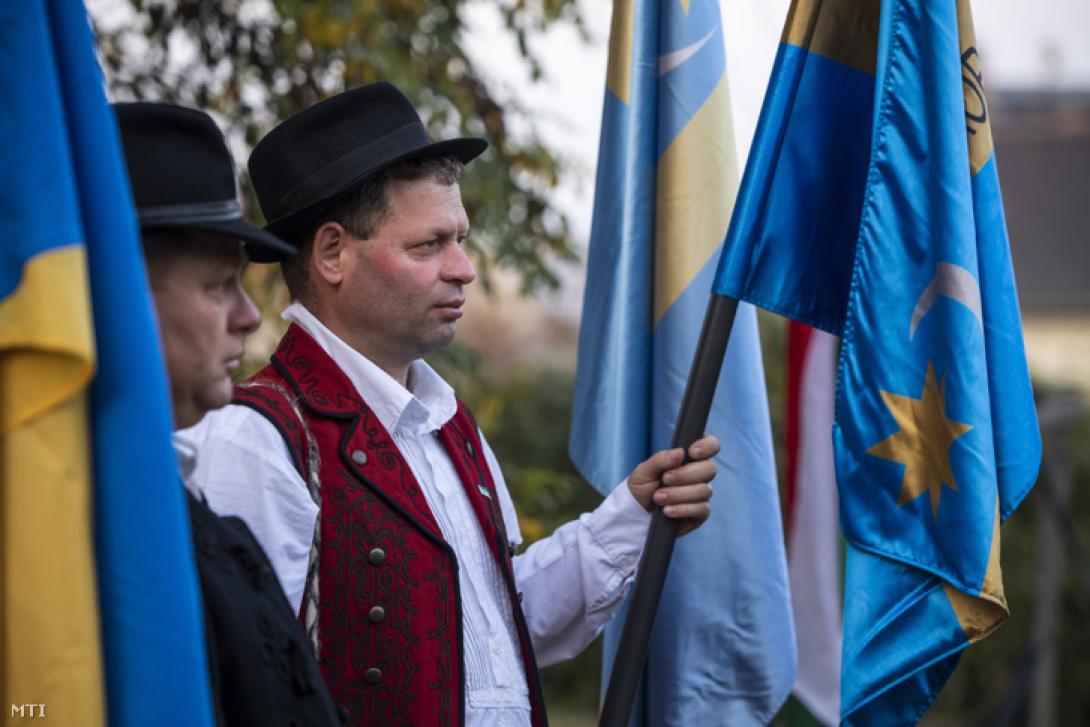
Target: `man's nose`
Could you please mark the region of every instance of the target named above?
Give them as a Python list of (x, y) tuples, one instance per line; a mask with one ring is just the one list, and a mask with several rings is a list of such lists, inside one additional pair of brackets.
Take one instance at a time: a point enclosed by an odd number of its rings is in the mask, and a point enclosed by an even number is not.
[(256, 331), (260, 323), (261, 317), (260, 312), (251, 299), (240, 286), (236, 302), (231, 312), (230, 326), (232, 331), (236, 331), (248, 335)]
[(443, 271), (443, 276), (445, 280), (463, 285), (467, 285), (475, 279), (476, 275), (474, 267), (465, 248), (462, 244), (452, 244), (449, 248)]

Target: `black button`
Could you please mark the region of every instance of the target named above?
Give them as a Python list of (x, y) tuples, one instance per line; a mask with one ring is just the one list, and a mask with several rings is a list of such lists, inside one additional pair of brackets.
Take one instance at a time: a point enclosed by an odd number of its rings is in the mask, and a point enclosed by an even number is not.
[(373, 606), (368, 613), (368, 618), (371, 623), (377, 624), (383, 622), (386, 616), (386, 613), (383, 607), (379, 606)]
[(382, 678), (382, 673), (380, 669), (373, 667), (366, 669), (364, 675), (364, 679), (367, 684), (376, 684), (380, 682)]
[(373, 565), (380, 565), (386, 560), (386, 552), (381, 548), (376, 547), (369, 551), (368, 558), (369, 562)]

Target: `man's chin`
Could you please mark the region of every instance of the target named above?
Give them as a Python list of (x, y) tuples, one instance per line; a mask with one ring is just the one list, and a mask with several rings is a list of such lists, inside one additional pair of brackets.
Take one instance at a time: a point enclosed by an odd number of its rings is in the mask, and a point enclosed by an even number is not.
[(445, 326), (439, 330), (434, 338), (431, 348), (433, 352), (449, 346), (455, 340), (456, 334), (455, 325), (453, 321), (449, 325)]
[(436, 335), (426, 341), (416, 341), (416, 355), (412, 358), (417, 359), (424, 359), (448, 346), (454, 341), (455, 336), (452, 328), (449, 335)]
[(230, 379), (225, 377), (223, 381), (219, 382), (215, 386), (210, 386), (198, 400), (198, 403), (205, 413), (221, 408), (230, 403), (233, 397), (233, 383)]

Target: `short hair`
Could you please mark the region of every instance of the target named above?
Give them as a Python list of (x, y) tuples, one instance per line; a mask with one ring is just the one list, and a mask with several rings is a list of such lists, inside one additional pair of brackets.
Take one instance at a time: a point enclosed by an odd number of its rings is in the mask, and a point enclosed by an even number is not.
[(230, 237), (219, 233), (181, 227), (165, 227), (163, 228), (141, 228), (141, 235), (143, 254), (150, 284), (154, 290), (177, 259), (189, 255), (195, 255), (203, 257), (222, 248), (224, 255), (238, 253), (221, 244)]
[(389, 210), (388, 183), (397, 180), (412, 181), (431, 178), (444, 185), (459, 183), (465, 165), (454, 157), (441, 156), (414, 159), (399, 163), (370, 177), (332, 198), (296, 225), (295, 232), (286, 235), (296, 248), (295, 256), (281, 261), (282, 274), (292, 299), (306, 302), (310, 295), (309, 262), (314, 236), (320, 227), (329, 222), (337, 222), (353, 235), (365, 240), (371, 238), (386, 220)]
[(185, 228), (141, 228), (141, 236), (143, 253), (150, 283), (154, 288), (178, 257), (182, 256), (195, 245), (191, 231)]

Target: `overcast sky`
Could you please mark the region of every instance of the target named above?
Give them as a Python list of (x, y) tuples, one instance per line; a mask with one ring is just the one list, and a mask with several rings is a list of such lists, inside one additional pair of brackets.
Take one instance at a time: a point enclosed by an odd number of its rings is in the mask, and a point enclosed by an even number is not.
[[(600, 0), (583, 0), (581, 4), (592, 34), (592, 43), (584, 45), (570, 28), (559, 26), (533, 42), (545, 59), (545, 80), (531, 85), (527, 71), (520, 64), (514, 43), (503, 36), (494, 0), (478, 0), (469, 7), (467, 47), (486, 69), (501, 98), (516, 98), (533, 110), (541, 134), (554, 150), (575, 161), (575, 169), (556, 196), (556, 202), (571, 218), (577, 238), (584, 242), (588, 234), (604, 83), (611, 3)], [(1057, 88), (1090, 90), (1090, 0), (978, 0), (972, 5), (986, 84), (993, 88)], [(785, 0), (721, 0), (737, 143), (743, 161), (751, 139), (789, 2)]]

